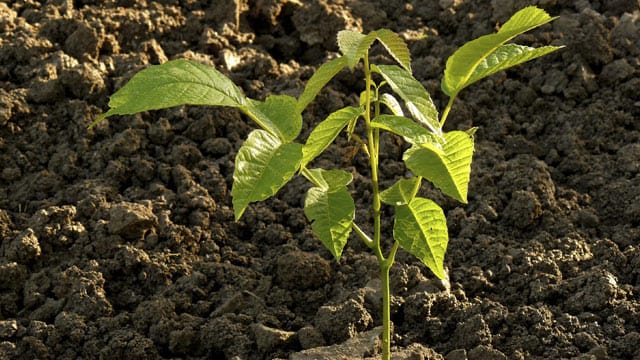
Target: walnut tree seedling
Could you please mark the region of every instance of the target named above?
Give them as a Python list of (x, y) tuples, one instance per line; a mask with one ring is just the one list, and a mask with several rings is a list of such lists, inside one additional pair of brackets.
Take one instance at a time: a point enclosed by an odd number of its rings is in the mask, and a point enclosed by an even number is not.
[[(423, 85), (413, 77), (409, 50), (404, 41), (392, 31), (383, 28), (366, 34), (343, 30), (337, 35), (341, 55), (321, 65), (308, 82), (298, 99), (285, 95), (272, 95), (261, 101), (250, 99), (228, 78), (214, 68), (193, 61), (176, 60), (142, 70), (111, 97), (108, 111), (99, 117), (94, 124), (106, 117), (185, 105), (227, 106), (237, 108), (258, 125), (248, 136), (236, 155), (231, 194), (235, 218), (240, 219), (249, 204), (270, 198), (296, 175), (303, 176), (314, 185), (306, 193), (304, 212), (315, 234), (338, 261), (351, 233), (355, 233), (377, 257), (381, 276), (383, 306), (382, 358), (388, 360), (390, 356), (390, 294), (389, 271), (400, 248), (414, 255), (439, 278), (445, 279), (444, 258), (448, 242), (448, 233), (444, 212), (435, 202), (417, 194), (424, 179), (454, 199), (466, 204), (474, 145), (474, 129), (444, 132), (443, 127), (456, 97), (462, 89), (489, 75), (558, 50), (557, 46), (528, 47), (507, 42), (518, 35), (554, 20), (544, 11), (532, 6), (518, 11), (496, 33), (480, 37), (463, 45), (447, 61), (441, 88), (450, 98), (441, 116)], [(348, 186), (353, 180), (352, 174), (344, 170), (315, 168), (312, 163), (342, 132), (357, 141), (368, 157), (371, 180), (373, 234), (367, 234), (355, 220), (355, 202)], [(353, 69), (362, 61), (364, 89), (358, 105), (336, 110), (314, 128), (304, 143), (297, 141), (302, 127), (302, 112), (328, 82), (344, 68)], [(403, 138), (410, 146), (404, 153), (403, 161), (413, 176), (399, 180), (383, 191), (379, 186), (380, 131), (386, 131)], [(381, 209), (383, 205), (395, 207), (392, 245), (386, 249), (381, 238)], [(376, 41), (382, 44), (397, 65), (371, 64), (368, 50)], [(365, 134), (355, 134), (357, 122), (364, 122)]]

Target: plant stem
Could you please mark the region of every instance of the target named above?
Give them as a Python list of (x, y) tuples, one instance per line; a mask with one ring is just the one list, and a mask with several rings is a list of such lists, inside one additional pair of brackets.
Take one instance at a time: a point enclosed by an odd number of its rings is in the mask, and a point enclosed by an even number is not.
[(397, 251), (399, 247), (399, 243), (395, 241), (388, 258), (379, 263), (380, 267), (381, 283), (381, 288), (383, 304), (382, 315), (383, 328), (382, 333), (382, 360), (390, 360), (391, 330), (391, 321), (390, 317), (391, 311), (390, 306), (391, 298), (389, 273), (390, 269), (394, 262)]
[[(368, 145), (369, 149), (369, 159), (371, 170), (372, 194), (372, 203), (374, 228), (373, 241), (372, 246), (378, 260), (380, 270), (382, 299), (383, 304), (382, 315), (383, 328), (382, 333), (382, 360), (390, 360), (391, 329), (390, 310), (390, 301), (389, 270), (393, 263), (398, 246), (396, 241), (388, 258), (385, 257), (382, 251), (381, 236), (381, 221), (380, 216), (381, 204), (379, 188), (378, 168), (379, 166), (379, 130), (371, 127), (371, 113), (372, 101), (371, 90), (373, 83), (371, 76), (371, 71), (367, 52), (364, 57), (365, 88), (365, 112), (364, 116), (366, 125)], [(376, 100), (374, 113), (374, 117), (379, 114), (379, 102)], [(378, 99), (377, 89), (375, 98)]]
[(372, 192), (372, 203), (374, 226), (374, 233), (373, 238), (376, 255), (379, 261), (383, 261), (384, 257), (381, 250), (380, 237), (380, 213), (381, 203), (379, 193), (378, 166), (379, 144), (379, 139), (378, 132), (371, 127), (371, 91), (372, 83), (370, 67), (367, 53), (364, 57), (365, 88), (365, 112), (364, 116), (366, 125), (369, 148), (369, 155), (371, 172)]
[(380, 264), (381, 287), (382, 297), (382, 321), (383, 325), (382, 334), (382, 360), (390, 360), (391, 329), (390, 308), (390, 300), (391, 298), (389, 282), (389, 271), (392, 264)]

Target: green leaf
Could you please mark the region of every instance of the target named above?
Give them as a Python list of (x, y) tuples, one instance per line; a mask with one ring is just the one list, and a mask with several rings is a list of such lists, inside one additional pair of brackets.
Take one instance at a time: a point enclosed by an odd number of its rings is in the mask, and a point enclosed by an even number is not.
[(347, 60), (347, 63), (350, 69), (353, 69), (358, 62), (365, 56), (368, 50), (376, 39), (379, 40), (393, 58), (405, 69), (410, 72), (411, 70), (411, 62), (409, 49), (401, 37), (392, 31), (387, 29), (380, 29), (371, 32), (366, 35), (354, 31), (346, 30), (340, 31), (337, 36), (339, 49)]
[(392, 95), (387, 93), (383, 93), (380, 97), (380, 103), (384, 104), (394, 115), (400, 116), (404, 116), (404, 113), (400, 104), (396, 98)]
[(351, 181), (351, 174), (341, 171), (339, 172), (319, 169), (313, 171), (318, 171), (328, 186), (310, 188), (305, 199), (304, 212), (306, 216), (312, 223), (312, 229), (328, 250), (339, 260), (344, 247), (348, 240), (349, 235), (351, 231), (355, 214), (355, 204), (344, 182), (348, 177)]
[(428, 199), (420, 198), (413, 198), (408, 204), (396, 207), (393, 233), (396, 240), (403, 249), (415, 256), (421, 261), (440, 279), (445, 279), (446, 275), (444, 271), (444, 257), (448, 243), (448, 233), (446, 221), (443, 211), (436, 203)]
[(372, 127), (382, 129), (403, 137), (408, 142), (415, 145), (418, 145), (426, 143), (432, 143), (437, 144), (437, 140), (431, 132), (414, 121), (403, 116), (387, 115), (379, 115), (372, 120), (371, 125)]
[(553, 46), (546, 46), (538, 48), (534, 48), (515, 44), (506, 44), (501, 46), (479, 63), (479, 64), (467, 82), (466, 86), (470, 85), (479, 80), (498, 72), (520, 64), (533, 59), (543, 56), (559, 49), (559, 47)]
[(339, 49), (347, 60), (347, 64), (352, 71), (361, 58), (363, 58), (369, 48), (376, 39), (375, 33), (370, 33), (366, 35), (350, 30), (343, 30), (338, 33), (337, 37)]
[(249, 203), (264, 200), (272, 196), (291, 179), (298, 169), (302, 158), (302, 144), (292, 143), (283, 144), (281, 140), (264, 130), (254, 130), (249, 135), (236, 156), (233, 176), (232, 199), (236, 220), (239, 220)]
[[(488, 35), (482, 36), (465, 44), (456, 51), (447, 61), (442, 82), (442, 91), (451, 97), (455, 97), (462, 89), (481, 78), (476, 71), (483, 61), (502, 45), (516, 36), (547, 23), (555, 19), (549, 16), (545, 11), (534, 6), (529, 6), (519, 11), (510, 18), (500, 29), (497, 33)], [(502, 70), (508, 67), (499, 66)]]
[(376, 37), (383, 45), (392, 57), (407, 71), (411, 72), (411, 61), (410, 52), (407, 45), (401, 37), (392, 31), (387, 29), (380, 29), (375, 31), (374, 32)]
[(298, 99), (297, 110), (300, 114), (317, 95), (324, 86), (338, 73), (347, 65), (347, 57), (339, 57), (321, 65), (308, 81), (303, 92)]
[(246, 98), (240, 89), (227, 77), (212, 67), (192, 61), (182, 59), (167, 62), (163, 64), (151, 66), (139, 72), (124, 86), (111, 96), (109, 103), (110, 109), (99, 117), (96, 123), (104, 118), (114, 115), (123, 115), (184, 105), (204, 105), (242, 107), (246, 106)]
[(415, 197), (419, 188), (422, 179), (419, 177), (413, 177), (408, 179), (400, 179), (389, 188), (380, 193), (380, 198), (383, 203), (394, 206), (399, 206), (409, 204)]
[(406, 151), (403, 158), (407, 167), (416, 175), (421, 176), (430, 181), (444, 193), (449, 196), (463, 203), (467, 203), (467, 193), (470, 176), (471, 164), (474, 148), (473, 137), (467, 133), (462, 131), (454, 131), (443, 134), (446, 142), (442, 146), (442, 151), (432, 144), (424, 144), (420, 146), (415, 146)]
[(353, 175), (347, 171), (341, 170), (310, 169), (307, 169), (306, 174), (309, 175), (316, 186), (324, 189), (335, 188), (342, 186), (346, 186), (353, 181)]
[(302, 116), (297, 110), (297, 100), (291, 96), (283, 95), (269, 95), (264, 102), (249, 99), (246, 114), (250, 117), (264, 129), (276, 135), (285, 142), (291, 142), (299, 135), (302, 127)]
[(320, 154), (331, 144), (346, 125), (353, 119), (357, 118), (362, 113), (361, 109), (354, 107), (348, 107), (338, 110), (331, 114), (324, 120), (318, 124), (316, 128), (312, 131), (303, 148), (303, 158), (301, 167), (305, 167), (316, 157)]
[(110, 109), (99, 117), (92, 125), (107, 117), (114, 115), (123, 115), (184, 105), (230, 106), (238, 108), (255, 121), (258, 125), (272, 134), (287, 142), (291, 141), (297, 137), (301, 129), (302, 119), (296, 109), (297, 102), (294, 98), (286, 96), (269, 96), (264, 103), (246, 98), (240, 89), (226, 76), (212, 67), (192, 61), (180, 59), (157, 65), (151, 66), (139, 72), (124, 86), (111, 96), (109, 103)]
[(414, 78), (407, 70), (395, 65), (372, 65), (372, 70), (380, 73), (395, 93), (399, 95), (405, 102), (406, 107), (415, 119), (429, 128), (434, 133), (439, 136), (442, 136), (442, 130), (439, 125), (438, 114), (437, 110), (429, 94), (419, 81)]
[(353, 134), (355, 130), (355, 127), (359, 118), (359, 116), (357, 116), (352, 118), (348, 121), (346, 132), (348, 137), (348, 141), (351, 141)]

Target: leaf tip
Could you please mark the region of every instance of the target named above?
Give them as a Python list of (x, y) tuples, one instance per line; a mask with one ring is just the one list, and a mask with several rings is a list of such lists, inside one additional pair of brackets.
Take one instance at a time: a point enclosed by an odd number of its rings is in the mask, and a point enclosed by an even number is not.
[(240, 210), (238, 210), (234, 209), (234, 221), (237, 222), (240, 220), (243, 214), (245, 209), (244, 208)]
[(438, 279), (443, 280), (448, 280), (448, 278), (443, 265), (441, 265), (434, 269), (435, 268), (431, 268), (431, 270)]
[(100, 122), (111, 115), (109, 110), (108, 112), (100, 114), (99, 116), (86, 128), (91, 129), (95, 126)]
[(243, 204), (232, 200), (232, 206), (234, 213), (234, 221), (237, 222), (240, 220), (244, 213), (249, 203)]

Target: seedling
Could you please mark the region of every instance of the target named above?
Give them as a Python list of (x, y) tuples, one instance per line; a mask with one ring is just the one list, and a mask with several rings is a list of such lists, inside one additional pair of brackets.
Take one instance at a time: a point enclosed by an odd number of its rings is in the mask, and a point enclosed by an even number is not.
[[(390, 358), (390, 295), (389, 272), (399, 248), (413, 254), (441, 280), (447, 277), (443, 262), (449, 239), (444, 211), (433, 201), (417, 195), (424, 179), (454, 199), (466, 204), (476, 129), (444, 132), (443, 128), (454, 101), (461, 90), (487, 76), (557, 50), (557, 46), (530, 47), (507, 43), (516, 36), (554, 20), (546, 12), (535, 7), (527, 7), (513, 15), (496, 33), (480, 37), (463, 45), (447, 61), (441, 88), (450, 98), (440, 117), (428, 92), (412, 75), (409, 49), (404, 41), (392, 31), (383, 28), (366, 34), (342, 30), (337, 37), (341, 55), (321, 65), (308, 82), (298, 99), (285, 95), (272, 95), (261, 101), (247, 98), (235, 84), (216, 69), (193, 61), (176, 60), (142, 70), (111, 97), (108, 110), (95, 121), (114, 115), (121, 115), (188, 104), (236, 107), (260, 127), (250, 133), (236, 155), (231, 194), (235, 218), (239, 220), (250, 203), (268, 199), (296, 175), (301, 175), (313, 184), (306, 194), (304, 210), (315, 234), (338, 261), (352, 231), (373, 251), (378, 260), (381, 279), (383, 306), (382, 359)], [(344, 170), (313, 168), (314, 161), (341, 133), (356, 140), (368, 157), (372, 188), (372, 234), (368, 234), (356, 221), (354, 200), (348, 186), (353, 180), (352, 174)], [(358, 106), (349, 106), (335, 111), (317, 125), (304, 143), (296, 142), (302, 127), (302, 112), (328, 82), (344, 68), (354, 69), (362, 61), (364, 87)], [(414, 176), (399, 180), (383, 191), (379, 187), (380, 131), (387, 131), (404, 139), (411, 147), (403, 154), (403, 161)], [(395, 206), (393, 241), (381, 241), (381, 206)], [(369, 49), (377, 41), (382, 44), (397, 65), (370, 64)], [(364, 122), (364, 133), (355, 132), (357, 122)]]

